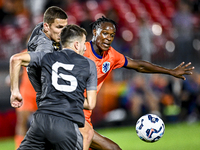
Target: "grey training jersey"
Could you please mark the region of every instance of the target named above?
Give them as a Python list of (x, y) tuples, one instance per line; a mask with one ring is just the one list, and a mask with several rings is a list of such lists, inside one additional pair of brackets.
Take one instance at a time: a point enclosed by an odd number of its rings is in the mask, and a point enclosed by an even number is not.
[[(61, 50), (61, 47), (57, 49), (57, 48), (53, 46), (54, 42), (47, 37), (42, 30), (43, 28), (43, 23), (41, 22), (35, 27), (32, 33), (28, 42), (28, 51), (31, 52), (35, 51), (36, 52), (43, 52), (47, 53), (52, 52), (55, 50)], [(40, 96), (41, 92), (41, 82), (40, 84), (41, 70), (37, 68), (33, 67), (27, 67), (27, 70), (30, 81), (32, 84), (34, 88), (37, 93), (37, 100)]]
[(90, 90), (97, 90), (97, 74), (96, 67), (95, 63), (91, 60), (85, 57), (80, 55), (73, 51), (68, 49), (60, 51), (54, 51), (53, 53), (37, 52), (30, 53), (31, 59), (29, 67), (33, 67), (41, 69), (41, 78), (42, 92), (40, 98), (41, 99), (37, 99), (38, 108), (37, 112), (41, 112), (50, 114), (66, 118), (77, 123), (81, 128), (84, 124), (85, 118), (83, 112), (83, 104), (85, 99), (83, 94), (85, 89)]

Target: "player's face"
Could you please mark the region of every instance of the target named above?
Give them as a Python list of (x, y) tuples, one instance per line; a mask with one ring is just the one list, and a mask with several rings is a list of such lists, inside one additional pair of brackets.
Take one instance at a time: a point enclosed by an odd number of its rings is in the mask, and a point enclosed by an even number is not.
[(49, 34), (50, 39), (56, 42), (60, 42), (60, 34), (62, 30), (67, 24), (67, 19), (56, 19), (55, 18), (54, 23), (52, 23), (49, 27), (48, 32), (48, 36)]
[(96, 45), (99, 49), (103, 51), (107, 51), (111, 45), (112, 41), (113, 41), (115, 36), (116, 30), (115, 26), (112, 23), (108, 22), (104, 22), (106, 23), (102, 23), (100, 27), (100, 28), (97, 29), (95, 33), (96, 35), (95, 34)]
[(86, 36), (84, 35), (81, 40), (79, 44), (79, 50), (78, 51), (80, 52), (77, 52), (81, 55), (84, 55), (86, 48), (85, 44), (86, 40)]

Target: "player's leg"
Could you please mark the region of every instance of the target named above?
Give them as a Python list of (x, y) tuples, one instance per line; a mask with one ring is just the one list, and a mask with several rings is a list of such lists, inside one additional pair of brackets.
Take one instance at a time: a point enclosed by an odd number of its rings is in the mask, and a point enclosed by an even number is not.
[(30, 90), (28, 89), (25, 91), (26, 90), (22, 91), (20, 89), (24, 101), (23, 105), (19, 108), (16, 108), (17, 121), (16, 125), (15, 134), (15, 147), (18, 148), (24, 138), (25, 135), (29, 127), (28, 123), (29, 123), (30, 120), (29, 120), (32, 115), (37, 109), (36, 99), (36, 95), (34, 89)]
[(45, 150), (45, 138), (46, 138), (44, 134), (44, 130), (49, 126), (49, 124), (44, 116), (40, 114), (36, 114), (33, 116), (33, 120), (30, 127), (27, 132), (26, 135), (21, 143), (19, 148), (16, 150)]
[(17, 149), (21, 143), (24, 138), (25, 135), (28, 129), (27, 124), (29, 117), (32, 113), (33, 112), (27, 111), (16, 111), (17, 119), (15, 130), (15, 135), (14, 139), (15, 143), (15, 149)]
[(119, 147), (120, 146), (111, 140), (101, 135), (95, 131), (94, 132), (94, 136), (91, 144), (90, 147), (95, 150), (123, 150)]
[(83, 128), (79, 128), (80, 131), (83, 137), (83, 150), (88, 150), (90, 145), (92, 141), (92, 139), (94, 135), (94, 131), (91, 125), (86, 121), (85, 122), (85, 126)]

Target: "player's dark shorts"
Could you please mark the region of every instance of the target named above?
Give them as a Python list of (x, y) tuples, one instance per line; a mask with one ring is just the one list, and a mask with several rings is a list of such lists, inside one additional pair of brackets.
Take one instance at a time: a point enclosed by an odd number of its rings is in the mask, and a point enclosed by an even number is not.
[(27, 133), (18, 150), (42, 150), (49, 149), (49, 147), (51, 147), (50, 149), (57, 150), (82, 150), (83, 148), (83, 138), (79, 130), (78, 125), (69, 120), (51, 115), (39, 113), (35, 114), (31, 125)]

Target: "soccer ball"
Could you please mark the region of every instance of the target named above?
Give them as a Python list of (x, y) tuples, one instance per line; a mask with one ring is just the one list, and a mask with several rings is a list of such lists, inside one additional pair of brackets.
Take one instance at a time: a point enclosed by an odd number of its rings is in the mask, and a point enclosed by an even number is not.
[(161, 118), (154, 114), (147, 114), (139, 118), (136, 124), (136, 132), (139, 138), (144, 141), (147, 142), (155, 142), (159, 140), (163, 135), (165, 130), (165, 125)]

